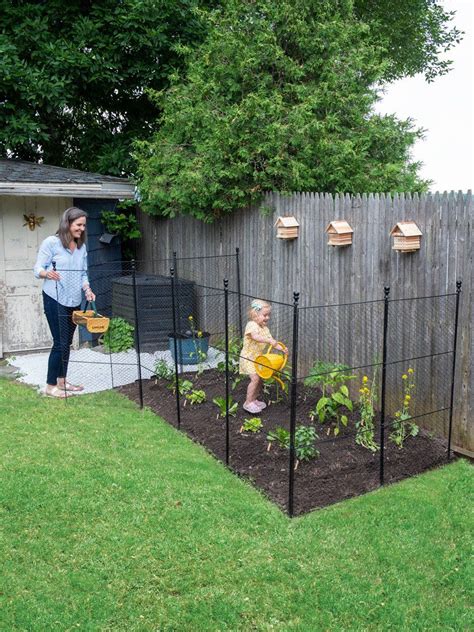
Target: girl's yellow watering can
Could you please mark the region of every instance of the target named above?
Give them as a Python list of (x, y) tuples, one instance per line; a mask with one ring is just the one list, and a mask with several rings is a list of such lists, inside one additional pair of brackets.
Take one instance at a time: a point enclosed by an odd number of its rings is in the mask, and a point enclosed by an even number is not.
[[(267, 353), (257, 356), (254, 361), (256, 366), (256, 371), (259, 376), (264, 379), (269, 379), (273, 377), (281, 386), (283, 390), (285, 387), (282, 381), (278, 376), (273, 373), (277, 372), (281, 372), (287, 363), (288, 353), (275, 353), (274, 351), (270, 352), (271, 345)], [(277, 342), (280, 346), (286, 349), (286, 346), (281, 342)]]

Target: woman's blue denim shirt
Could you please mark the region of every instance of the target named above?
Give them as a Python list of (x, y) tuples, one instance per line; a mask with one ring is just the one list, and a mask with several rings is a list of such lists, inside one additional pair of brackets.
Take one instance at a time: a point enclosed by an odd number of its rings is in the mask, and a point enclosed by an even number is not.
[(62, 278), (58, 281), (48, 279), (44, 280), (43, 290), (47, 295), (56, 300), (62, 305), (71, 307), (80, 306), (82, 299), (82, 290), (90, 286), (87, 274), (87, 251), (85, 245), (72, 251), (64, 248), (58, 236), (50, 236), (43, 241), (39, 250), (34, 270), (35, 277), (40, 279), (40, 272), (52, 269), (52, 262), (56, 262), (56, 269)]

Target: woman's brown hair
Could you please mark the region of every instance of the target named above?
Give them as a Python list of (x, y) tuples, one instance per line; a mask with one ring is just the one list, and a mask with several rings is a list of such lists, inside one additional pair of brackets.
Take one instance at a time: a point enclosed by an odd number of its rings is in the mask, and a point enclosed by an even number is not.
[[(69, 248), (70, 242), (74, 239), (70, 231), (70, 227), (71, 223), (80, 218), (83, 217), (87, 219), (88, 215), (85, 211), (77, 207), (71, 207), (65, 210), (61, 218), (57, 234), (64, 248)], [(81, 248), (87, 238), (87, 229), (85, 229), (79, 238), (75, 239), (78, 248)]]

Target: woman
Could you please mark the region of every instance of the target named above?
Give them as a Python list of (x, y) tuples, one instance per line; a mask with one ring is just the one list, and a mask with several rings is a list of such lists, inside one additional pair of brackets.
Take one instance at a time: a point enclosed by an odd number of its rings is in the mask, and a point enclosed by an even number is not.
[(45, 394), (52, 397), (64, 398), (74, 392), (83, 391), (83, 386), (70, 384), (66, 379), (71, 343), (76, 326), (72, 321), (72, 312), (80, 308), (83, 290), (87, 301), (95, 301), (95, 296), (90, 287), (87, 275), (86, 225), (87, 213), (76, 207), (70, 207), (63, 214), (56, 235), (48, 237), (41, 244), (34, 269), (35, 277), (44, 279), (43, 290), (44, 310), (53, 339), (53, 343), (48, 362), (48, 370)]

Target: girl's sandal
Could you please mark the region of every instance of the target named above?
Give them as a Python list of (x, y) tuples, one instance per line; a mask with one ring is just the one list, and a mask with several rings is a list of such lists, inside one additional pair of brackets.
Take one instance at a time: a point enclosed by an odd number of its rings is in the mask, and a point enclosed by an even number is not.
[(55, 386), (50, 389), (45, 389), (44, 394), (48, 397), (64, 399), (65, 398), (70, 397), (69, 393), (57, 386)]
[(84, 386), (80, 385), (73, 385), (67, 382), (65, 382), (65, 386), (64, 387), (58, 386), (58, 388), (59, 388), (66, 391), (75, 392), (80, 392), (84, 390)]

